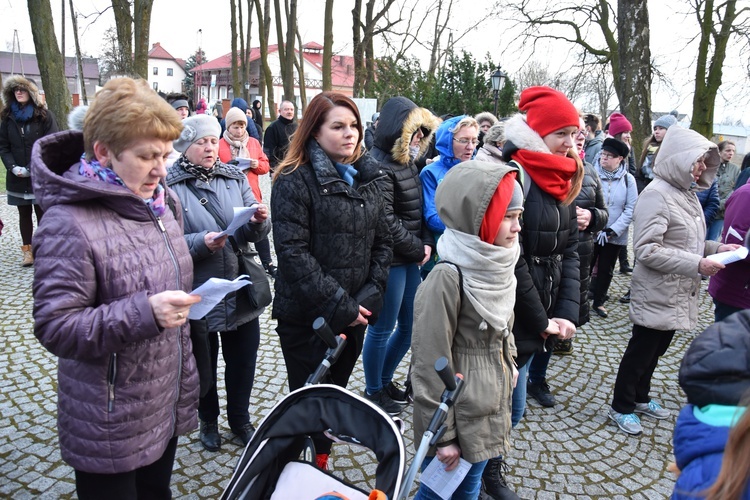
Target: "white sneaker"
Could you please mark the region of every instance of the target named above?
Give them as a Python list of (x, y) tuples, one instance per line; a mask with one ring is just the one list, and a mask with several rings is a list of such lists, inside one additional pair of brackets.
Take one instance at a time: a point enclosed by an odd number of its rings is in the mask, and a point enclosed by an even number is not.
[(671, 413), (653, 400), (652, 400), (647, 403), (637, 403), (634, 412), (649, 416), (653, 418), (661, 420), (666, 419), (670, 417)]

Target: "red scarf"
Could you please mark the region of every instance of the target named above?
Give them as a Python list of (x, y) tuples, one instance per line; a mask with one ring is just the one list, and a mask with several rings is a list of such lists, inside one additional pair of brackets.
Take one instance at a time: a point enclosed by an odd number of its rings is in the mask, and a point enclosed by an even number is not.
[(578, 168), (575, 159), (556, 155), (520, 149), (511, 154), (512, 159), (520, 163), (535, 183), (545, 192), (549, 194), (559, 201), (563, 201), (569, 193), (571, 188), (571, 180)]

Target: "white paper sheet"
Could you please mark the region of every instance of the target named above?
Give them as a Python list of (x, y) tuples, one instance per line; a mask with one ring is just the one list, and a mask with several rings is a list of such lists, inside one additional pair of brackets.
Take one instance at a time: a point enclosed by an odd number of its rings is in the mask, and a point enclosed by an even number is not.
[(232, 220), (226, 229), (213, 238), (215, 240), (225, 235), (229, 235), (231, 236), (241, 227), (248, 223), (257, 210), (259, 204), (254, 204), (249, 207), (234, 207), (234, 215)]
[(707, 258), (714, 261), (727, 265), (740, 260), (747, 258), (749, 252), (747, 248), (742, 246), (735, 250), (731, 251), (717, 253), (709, 256)]
[(229, 280), (217, 278), (211, 278), (190, 293), (193, 295), (197, 295), (201, 296), (201, 302), (191, 306), (188, 319), (193, 320), (201, 319), (211, 310), (229, 293), (237, 290), (252, 283), (247, 275), (240, 275), (234, 280)]
[(471, 468), (471, 463), (461, 458), (458, 466), (450, 472), (445, 470), (446, 465), (434, 458), (421, 474), (420, 482), (429, 488), (445, 500), (449, 500)]

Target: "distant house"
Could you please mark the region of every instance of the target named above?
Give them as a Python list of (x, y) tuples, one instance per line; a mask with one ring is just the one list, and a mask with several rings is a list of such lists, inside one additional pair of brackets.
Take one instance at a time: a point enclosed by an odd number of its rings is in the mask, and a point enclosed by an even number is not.
[[(0, 51), (0, 70), (3, 80), (14, 74), (24, 76), (35, 84), (40, 90), (44, 90), (35, 54), (22, 54)], [(84, 81), (87, 96), (90, 100), (96, 92), (96, 87), (99, 83), (99, 70), (97, 58), (83, 57), (82, 61)], [(78, 67), (75, 57), (65, 57), (65, 74), (70, 95), (81, 94), (77, 77)]]
[[(231, 52), (222, 56), (199, 65), (191, 70), (195, 74), (196, 98), (205, 97), (210, 103), (220, 99), (234, 99), (231, 77)], [(309, 42), (303, 45), (302, 52), (304, 63), (304, 75), (307, 101), (322, 91), (322, 72), (323, 46), (315, 42)], [(336, 55), (332, 57), (332, 90), (353, 96), (354, 64), (352, 56)], [(284, 96), (277, 45), (270, 45), (268, 49), (268, 60), (273, 78), (274, 101), (277, 105), (284, 99), (294, 100), (299, 110), (301, 104), (298, 85), (295, 86), (295, 96)], [(246, 87), (251, 100), (261, 95), (258, 87), (260, 71), (260, 47), (250, 48), (249, 60), (249, 82), (242, 82)], [(295, 48), (298, 59), (300, 52)], [(267, 108), (265, 114), (269, 114)]]
[(734, 125), (714, 124), (712, 141), (718, 143), (725, 140), (729, 140), (735, 142), (737, 155), (733, 161), (735, 163), (740, 164), (742, 160), (741, 156), (750, 151), (750, 142), (748, 139), (750, 129), (743, 126)]
[(174, 57), (157, 42), (152, 44), (152, 48), (148, 54), (148, 81), (154, 90), (166, 93), (179, 92), (183, 92), (183, 84), (186, 74), (184, 69), (185, 65), (185, 61)]

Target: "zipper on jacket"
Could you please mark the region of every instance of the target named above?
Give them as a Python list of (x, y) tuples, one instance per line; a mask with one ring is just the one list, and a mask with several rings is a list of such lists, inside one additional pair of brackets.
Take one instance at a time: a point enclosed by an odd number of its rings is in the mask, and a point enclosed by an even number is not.
[[(182, 362), (181, 328), (178, 328), (177, 342), (178, 354), (178, 367), (177, 378), (176, 397), (171, 414), (172, 420), (172, 434), (173, 436), (176, 430), (177, 411), (176, 407), (179, 400), (182, 369), (183, 369)], [(180, 269), (172, 247), (165, 227), (160, 217), (156, 217), (157, 224), (160, 230), (169, 254), (175, 269), (177, 280), (177, 290), (182, 290)]]
[(107, 379), (108, 385), (108, 412), (112, 412), (114, 408), (115, 390), (115, 384), (117, 372), (117, 353), (112, 353), (110, 356)]

